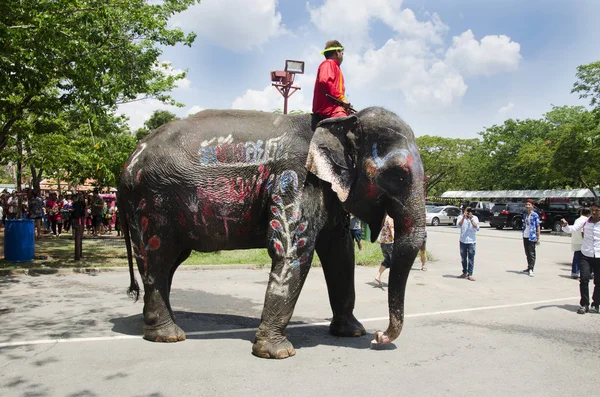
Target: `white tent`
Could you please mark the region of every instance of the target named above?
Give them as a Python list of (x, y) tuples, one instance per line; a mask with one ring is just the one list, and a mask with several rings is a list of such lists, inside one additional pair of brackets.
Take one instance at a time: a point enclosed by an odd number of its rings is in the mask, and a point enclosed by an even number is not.
[[(483, 191), (448, 191), (442, 194), (440, 198), (484, 198), (516, 198), (526, 199), (529, 198), (595, 198), (590, 189), (576, 189), (570, 190), (550, 189), (548, 190), (505, 190)], [(599, 194), (599, 193), (596, 189), (596, 193)]]
[(0, 184), (0, 192), (4, 192), (5, 191), (11, 193), (12, 193), (12, 191), (16, 190), (16, 185), (14, 184)]

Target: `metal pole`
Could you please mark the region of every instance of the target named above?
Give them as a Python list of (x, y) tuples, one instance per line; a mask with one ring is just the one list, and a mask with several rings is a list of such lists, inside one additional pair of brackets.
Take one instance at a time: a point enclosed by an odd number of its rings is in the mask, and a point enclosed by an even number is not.
[(288, 112), (288, 96), (291, 83), (289, 83), (289, 84), (285, 86), (283, 90), (284, 104), (283, 114), (287, 114)]

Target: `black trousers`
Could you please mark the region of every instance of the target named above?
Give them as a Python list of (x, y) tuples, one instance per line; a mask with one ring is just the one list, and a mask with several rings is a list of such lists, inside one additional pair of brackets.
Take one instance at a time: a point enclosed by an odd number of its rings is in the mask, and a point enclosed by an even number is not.
[(589, 283), (592, 271), (594, 274), (594, 290), (592, 296), (592, 306), (597, 307), (600, 303), (600, 258), (588, 257), (582, 254), (580, 265), (580, 306), (588, 307), (590, 303), (589, 288)]
[(58, 234), (61, 234), (62, 232), (62, 228), (63, 224), (62, 219), (60, 220), (51, 220), (51, 228), (53, 235), (57, 235), (57, 225), (58, 227)]
[(527, 259), (528, 267), (528, 269), (533, 271), (535, 265), (536, 257), (536, 242), (532, 241), (531, 241), (527, 238), (523, 238), (524, 248)]

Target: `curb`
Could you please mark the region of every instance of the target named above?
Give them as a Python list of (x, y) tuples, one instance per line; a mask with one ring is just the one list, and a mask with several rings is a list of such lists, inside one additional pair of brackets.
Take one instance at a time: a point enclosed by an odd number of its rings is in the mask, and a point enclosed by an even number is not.
[[(48, 275), (90, 274), (91, 275), (96, 275), (100, 273), (125, 272), (129, 271), (129, 267), (85, 267), (63, 268), (54, 268), (42, 267), (40, 268), (4, 270), (0, 270), (0, 276), (20, 276), (27, 275), (31, 276)], [(232, 270), (260, 270), (268, 267), (267, 265), (249, 264), (236, 264), (232, 265), (198, 265), (180, 266), (177, 270), (194, 271)]]

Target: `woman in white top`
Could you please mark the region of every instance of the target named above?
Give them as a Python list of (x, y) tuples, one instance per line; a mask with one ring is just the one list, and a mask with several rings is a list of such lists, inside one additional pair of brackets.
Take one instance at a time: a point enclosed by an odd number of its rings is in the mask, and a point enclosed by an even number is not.
[[(600, 200), (592, 203), (591, 210), (592, 215), (585, 221), (569, 226), (566, 220), (561, 220), (563, 232), (571, 233), (583, 231), (583, 242), (581, 248), (582, 253), (580, 267), (580, 307), (577, 313), (582, 314), (589, 312), (598, 313), (600, 301), (600, 204)], [(589, 283), (592, 273), (594, 273), (594, 290), (592, 296), (592, 302), (590, 308), (589, 289)]]

